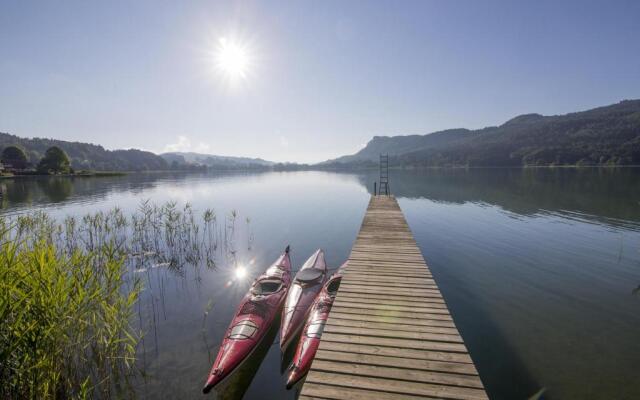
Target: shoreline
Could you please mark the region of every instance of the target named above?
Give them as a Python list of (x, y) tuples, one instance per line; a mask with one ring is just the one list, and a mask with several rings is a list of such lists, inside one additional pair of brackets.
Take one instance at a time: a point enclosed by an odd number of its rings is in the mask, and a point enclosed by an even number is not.
[(113, 171), (97, 171), (93, 172), (84, 173), (64, 174), (28, 174), (6, 175), (0, 175), (0, 179), (19, 179), (32, 178), (55, 177), (63, 177), (67, 178), (84, 177), (102, 177), (125, 176), (129, 174), (127, 172)]
[[(378, 170), (378, 167), (334, 168), (316, 168), (309, 167), (305, 168), (301, 168), (281, 169), (277, 168), (265, 169), (231, 169), (200, 171), (161, 170), (141, 171), (96, 171), (84, 173), (64, 174), (32, 174), (0, 175), (0, 180), (5, 179), (21, 179), (55, 177), (73, 178), (104, 177), (119, 177), (138, 174), (155, 174), (178, 173), (186, 174), (197, 173), (251, 172), (261, 173), (270, 172), (295, 172), (308, 171), (331, 172), (348, 172), (371, 171)], [(393, 166), (389, 167), (390, 170), (401, 171), (444, 170), (496, 169), (512, 169), (531, 170), (538, 169), (542, 170), (547, 169), (601, 169), (605, 170), (620, 169), (633, 169), (640, 168), (640, 165), (593, 165), (589, 166), (567, 165), (549, 166), (549, 165), (544, 166), (422, 166), (418, 167), (412, 166)]]

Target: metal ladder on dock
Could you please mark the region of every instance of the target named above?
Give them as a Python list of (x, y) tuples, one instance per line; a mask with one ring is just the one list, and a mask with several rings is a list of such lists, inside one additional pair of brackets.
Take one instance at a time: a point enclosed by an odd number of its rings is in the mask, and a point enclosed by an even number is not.
[(380, 154), (379, 171), (380, 171), (379, 180), (379, 190), (378, 194), (382, 196), (383, 192), (386, 196), (390, 195), (389, 182), (389, 167), (388, 169), (389, 162), (389, 158), (388, 154)]

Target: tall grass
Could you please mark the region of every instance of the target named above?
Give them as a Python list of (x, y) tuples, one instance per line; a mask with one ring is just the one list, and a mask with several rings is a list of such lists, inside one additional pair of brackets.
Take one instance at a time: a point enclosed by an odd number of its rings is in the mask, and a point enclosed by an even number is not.
[(125, 272), (123, 260), (107, 246), (103, 250), (91, 252), (75, 249), (69, 254), (60, 251), (52, 244), (38, 237), (18, 241), (9, 237), (5, 226), (0, 236), (0, 313), (2, 320), (0, 329), (0, 397), (41, 399), (110, 397), (127, 389), (128, 378), (133, 371), (138, 336), (128, 324), (141, 287), (137, 280), (123, 292), (123, 276)]
[[(0, 357), (0, 398), (64, 399), (71, 398), (121, 398), (131, 394), (130, 381), (139, 370), (136, 361), (137, 347), (144, 335), (136, 329), (149, 329), (140, 324), (140, 307), (144, 290), (141, 281), (145, 275), (151, 285), (148, 271), (162, 266), (180, 276), (186, 266), (215, 268), (220, 257), (235, 257), (236, 211), (224, 217), (222, 225), (213, 209), (197, 214), (189, 204), (179, 208), (175, 202), (158, 205), (143, 201), (137, 210), (128, 216), (119, 208), (87, 214), (81, 217), (69, 216), (59, 221), (42, 211), (9, 217), (0, 216)], [(156, 318), (155, 297), (149, 285), (154, 322)], [(137, 307), (138, 320), (133, 314)], [(162, 291), (158, 296), (164, 301)]]

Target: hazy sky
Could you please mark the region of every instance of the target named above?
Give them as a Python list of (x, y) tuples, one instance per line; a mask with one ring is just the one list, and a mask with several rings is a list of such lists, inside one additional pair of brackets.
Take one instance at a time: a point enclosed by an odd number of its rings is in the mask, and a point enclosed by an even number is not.
[[(178, 150), (261, 157), (279, 161), (317, 161), (357, 151), (374, 135), (422, 134), (453, 127), (477, 128), (499, 124), (520, 113), (560, 114), (640, 97), (640, 2), (480, 1), (351, 1), (231, 2), (203, 1), (0, 1), (0, 131), (25, 136), (37, 136), (98, 143), (110, 149), (135, 147), (155, 151)], [(230, 81), (219, 67), (221, 37), (244, 51), (244, 76)]]

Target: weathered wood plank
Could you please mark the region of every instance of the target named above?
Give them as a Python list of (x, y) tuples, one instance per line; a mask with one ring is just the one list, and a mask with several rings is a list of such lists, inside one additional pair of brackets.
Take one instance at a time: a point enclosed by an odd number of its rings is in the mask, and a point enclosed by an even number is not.
[[(346, 301), (352, 303), (357, 303), (369, 305), (370, 304), (377, 304), (382, 307), (404, 311), (403, 308), (407, 308), (412, 311), (417, 311), (424, 308), (428, 310), (435, 309), (448, 313), (446, 306), (440, 303), (432, 303), (424, 301), (410, 301), (400, 302), (390, 299), (382, 298), (384, 299), (371, 299), (355, 296), (350, 296), (348, 293), (341, 297), (341, 301)], [(397, 307), (404, 307), (402, 308), (395, 308)]]
[[(369, 390), (329, 385), (325, 383), (317, 383), (309, 382), (304, 384), (304, 391), (305, 395), (301, 395), (298, 399), (309, 400), (329, 399), (332, 400), (369, 400), (373, 399), (386, 400), (396, 400), (399, 398), (397, 393), (382, 392), (377, 390)], [(417, 396), (403, 395), (402, 398), (409, 400), (421, 400), (426, 398), (422, 396)]]
[(363, 293), (356, 294), (345, 291), (340, 293), (341, 299), (353, 299), (362, 302), (380, 302), (384, 301), (384, 304), (394, 305), (403, 305), (408, 306), (419, 305), (423, 305), (434, 308), (441, 308), (448, 309), (441, 299), (400, 296), (394, 296), (382, 294), (361, 294)]
[(453, 327), (428, 326), (411, 324), (403, 324), (395, 322), (391, 323), (387, 322), (363, 321), (345, 318), (339, 318), (336, 316), (332, 316), (331, 323), (332, 325), (377, 329), (396, 331), (419, 332), (437, 333), (458, 335), (457, 329)]
[[(433, 308), (416, 304), (410, 307), (386, 304), (383, 302), (368, 302), (356, 301), (349, 299), (341, 298), (338, 305), (343, 305), (352, 308), (362, 308), (375, 310), (408, 312), (411, 313), (440, 314), (449, 316), (448, 310), (440, 308)], [(448, 321), (451, 318), (447, 318)]]
[[(394, 293), (387, 296), (400, 299), (423, 299), (435, 302), (442, 300), (440, 293), (419, 293), (415, 292), (402, 294)], [(348, 286), (344, 285), (346, 286), (340, 288), (340, 293), (344, 292), (347, 293), (373, 295), (385, 295), (385, 293), (377, 288), (371, 288), (352, 286)]]
[(390, 277), (386, 279), (382, 277), (362, 274), (357, 276), (354, 275), (346, 276), (343, 279), (346, 283), (356, 285), (356, 284), (383, 285), (390, 289), (386, 292), (400, 291), (414, 287), (421, 288), (419, 287), (430, 289), (438, 289), (435, 283), (426, 279), (412, 278), (408, 278), (402, 283), (402, 279)]
[(327, 350), (365, 354), (404, 358), (409, 359), (427, 360), (473, 364), (468, 354), (462, 353), (449, 352), (429, 350), (411, 349), (352, 343), (346, 343), (326, 341), (323, 340), (320, 345), (319, 350)]
[(440, 383), (447, 385), (464, 387), (479, 388), (483, 388), (480, 380), (475, 376), (452, 374), (416, 369), (412, 369), (382, 366), (359, 363), (341, 362), (319, 358), (314, 361), (314, 366), (318, 371), (334, 372), (338, 372), (347, 374), (358, 375), (413, 382)]
[(389, 318), (421, 319), (437, 320), (442, 321), (452, 321), (451, 315), (428, 313), (423, 312), (419, 313), (390, 310), (382, 310), (373, 308), (361, 307), (357, 307), (353, 305), (345, 305), (338, 302), (335, 305), (339, 306), (340, 311), (344, 313), (350, 313), (374, 316), (379, 316)]
[(400, 271), (389, 269), (382, 269), (378, 270), (373, 267), (355, 267), (352, 269), (347, 268), (343, 276), (348, 279), (355, 279), (381, 281), (385, 281), (403, 283), (403, 280), (410, 282), (420, 282), (432, 284), (435, 284), (433, 277), (426, 274), (425, 271), (415, 270), (406, 270)]
[(404, 398), (405, 395), (424, 396), (429, 396), (437, 398), (448, 399), (483, 400), (487, 399), (486, 393), (480, 389), (444, 385), (418, 382), (410, 382), (391, 379), (334, 373), (322, 371), (312, 371), (313, 373), (308, 376), (306, 382), (321, 383), (331, 382), (332, 385), (374, 390), (385, 391), (399, 394), (398, 398)]
[(323, 349), (317, 351), (316, 358), (318, 359), (331, 360), (356, 363), (361, 364), (394, 367), (419, 370), (436, 371), (474, 376), (478, 380), (477, 372), (473, 364), (467, 363), (440, 361), (434, 361), (430, 360), (387, 356), (371, 354), (366, 354), (347, 352), (343, 352)]
[(331, 324), (327, 324), (324, 330), (325, 332), (343, 334), (366, 336), (371, 336), (385, 338), (389, 338), (410, 339), (424, 341), (435, 341), (457, 343), (464, 343), (458, 334), (451, 334), (433, 333), (421, 331), (392, 330), (367, 327), (358, 327), (344, 326), (340, 324)]
[(371, 322), (375, 322), (393, 324), (405, 324), (409, 325), (412, 324), (418, 326), (425, 326), (444, 327), (455, 328), (455, 324), (451, 321), (432, 319), (424, 317), (408, 318), (386, 315), (377, 315), (367, 314), (360, 312), (346, 312), (341, 309), (339, 310), (332, 310), (330, 320), (335, 314), (336, 318), (356, 320)]
[(466, 349), (463, 344), (443, 342), (436, 342), (425, 340), (418, 340), (395, 338), (390, 338), (349, 334), (344, 334), (325, 332), (322, 336), (322, 340), (333, 341), (344, 343), (363, 344), (377, 346), (382, 346), (400, 348), (404, 348), (416, 350), (427, 350), (465, 353)]
[[(415, 297), (413, 296), (433, 297), (437, 297), (441, 298), (441, 295), (438, 289), (416, 288), (408, 288), (401, 291), (392, 291), (396, 296)], [(345, 288), (356, 290), (361, 290), (366, 292), (377, 293), (382, 294), (391, 292), (378, 285), (373, 285), (360, 283), (350, 284), (346, 279), (341, 285), (341, 289), (343, 284)]]
[(366, 279), (363, 277), (354, 278), (356, 277), (345, 277), (343, 281), (347, 284), (373, 286), (377, 287), (379, 286), (388, 289), (387, 291), (407, 290), (415, 288), (420, 289), (430, 289), (437, 290), (437, 286), (435, 284), (423, 283), (412, 281), (407, 280), (406, 283), (390, 281), (385, 282), (378, 279)]
[(359, 261), (355, 260), (349, 263), (349, 265), (355, 268), (357, 267), (364, 268), (374, 268), (383, 270), (386, 269), (406, 271), (413, 272), (425, 273), (429, 274), (430, 272), (428, 268), (425, 264), (419, 263), (404, 263), (400, 264), (396, 262), (368, 261)]
[(429, 273), (422, 270), (418, 270), (404, 269), (402, 270), (390, 268), (363, 267), (355, 266), (344, 275), (345, 278), (349, 278), (369, 280), (373, 279), (376, 280), (383, 280), (387, 278), (391, 280), (403, 279), (404, 278), (411, 280), (418, 279), (432, 284), (436, 284), (433, 276)]

